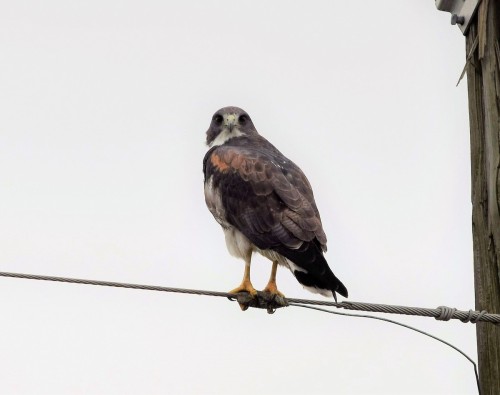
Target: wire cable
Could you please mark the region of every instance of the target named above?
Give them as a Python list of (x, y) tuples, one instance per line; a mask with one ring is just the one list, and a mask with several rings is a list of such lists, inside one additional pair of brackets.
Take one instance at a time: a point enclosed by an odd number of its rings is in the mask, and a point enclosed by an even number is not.
[[(481, 395), (477, 365), (470, 357), (458, 348), (442, 339), (416, 328), (390, 319), (374, 316), (331, 311), (326, 309), (312, 306), (317, 305), (334, 307), (347, 309), (396, 314), (427, 316), (446, 321), (453, 319), (458, 319), (464, 322), (476, 323), (480, 321), (500, 324), (500, 314), (490, 314), (485, 311), (480, 312), (471, 310), (467, 312), (444, 306), (440, 306), (436, 309), (356, 302), (344, 301), (339, 303), (335, 302), (290, 298), (274, 298), (269, 299), (259, 298), (259, 302), (247, 306), (265, 308), (272, 314), (276, 308), (290, 306), (300, 307), (338, 315), (375, 319), (395, 324), (415, 331), (437, 340), (459, 352), (473, 364), (479, 395)], [(168, 287), (105, 281), (27, 274), (7, 272), (0, 272), (0, 277), (16, 278), (79, 284), (114, 287), (155, 291), (211, 296), (225, 297), (233, 301), (237, 300), (240, 304), (248, 300), (248, 295), (222, 292)]]
[(342, 312), (338, 312), (316, 307), (291, 302), (290, 305), (293, 306), (305, 308), (333, 314), (347, 316), (351, 317), (366, 318), (384, 321), (397, 325), (401, 326), (425, 335), (438, 341), (450, 347), (458, 352), (471, 362), (474, 368), (475, 377), (479, 395), (481, 395), (480, 382), (478, 373), (477, 366), (474, 360), (461, 350), (459, 348), (444, 340), (417, 328), (404, 324), (400, 322), (385, 318), (376, 316), (361, 314), (355, 314)]
[[(433, 317), (440, 320), (458, 319), (465, 323), (489, 322), (495, 324), (500, 324), (500, 314), (492, 314), (485, 311), (462, 311), (440, 305), (437, 309), (393, 305), (377, 304), (349, 301), (335, 302), (315, 300), (291, 298), (283, 298), (282, 303), (276, 303), (273, 308), (285, 307), (292, 303), (297, 303), (307, 305), (316, 305), (334, 307), (350, 310), (421, 316)], [(0, 272), (0, 277), (4, 277), (71, 283), (145, 290), (188, 294), (223, 297), (229, 298), (234, 301), (236, 295), (232, 293), (213, 291), (179, 288), (126, 283), (70, 278), (7, 272)]]

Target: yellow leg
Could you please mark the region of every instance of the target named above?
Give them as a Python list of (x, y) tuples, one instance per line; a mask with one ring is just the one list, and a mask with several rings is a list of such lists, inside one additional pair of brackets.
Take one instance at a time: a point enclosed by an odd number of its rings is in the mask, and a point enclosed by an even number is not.
[(273, 261), (272, 269), (270, 277), (267, 285), (264, 289), (263, 292), (269, 292), (267, 293), (278, 295), (282, 297), (286, 297), (278, 290), (276, 282), (276, 275), (278, 263), (277, 261)]
[(253, 286), (250, 279), (250, 264), (245, 264), (245, 270), (243, 279), (240, 285), (236, 288), (228, 292), (231, 293), (247, 292), (253, 295), (257, 294), (256, 290)]
[[(245, 261), (245, 269), (243, 279), (240, 285), (236, 288), (228, 292), (236, 294), (242, 292), (246, 292), (253, 296), (257, 295), (257, 290), (253, 286), (250, 279), (250, 270), (251, 256), (252, 252), (250, 251)], [(244, 311), (249, 307), (241, 304), (240, 303), (240, 308)]]

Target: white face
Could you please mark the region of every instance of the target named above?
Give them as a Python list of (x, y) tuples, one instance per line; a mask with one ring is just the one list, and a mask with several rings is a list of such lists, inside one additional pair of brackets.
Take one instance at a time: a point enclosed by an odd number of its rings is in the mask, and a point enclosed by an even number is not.
[(232, 138), (244, 135), (238, 128), (238, 114), (225, 114), (223, 117), (223, 125), (222, 130), (213, 141), (209, 145), (210, 148), (216, 146), (222, 145)]

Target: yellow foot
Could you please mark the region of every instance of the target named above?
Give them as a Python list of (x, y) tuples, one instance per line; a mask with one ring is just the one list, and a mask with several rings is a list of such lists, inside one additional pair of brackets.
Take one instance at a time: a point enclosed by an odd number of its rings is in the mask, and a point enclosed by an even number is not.
[(247, 292), (251, 294), (252, 295), (256, 295), (257, 293), (257, 291), (250, 282), (243, 282), (241, 285), (234, 289), (228, 292), (230, 293), (234, 293)]
[[(257, 295), (257, 291), (253, 286), (250, 281), (244, 281), (240, 286), (230, 291), (229, 292), (229, 293), (236, 294), (242, 292), (246, 292), (253, 296), (253, 297)], [(244, 311), (248, 309), (248, 305), (243, 304), (239, 303), (239, 305), (242, 311)]]
[(276, 284), (277, 283), (268, 283), (268, 285), (264, 288), (263, 292), (269, 293), (272, 295), (277, 295), (281, 297), (285, 298), (285, 295), (278, 290)]

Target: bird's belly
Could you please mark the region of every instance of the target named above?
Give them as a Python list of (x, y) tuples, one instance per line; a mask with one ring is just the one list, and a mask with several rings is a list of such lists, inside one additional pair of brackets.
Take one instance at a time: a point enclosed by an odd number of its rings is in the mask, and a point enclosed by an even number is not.
[(270, 249), (261, 249), (256, 246), (242, 233), (237, 229), (231, 226), (227, 227), (223, 227), (225, 238), (227, 248), (230, 254), (236, 257), (244, 259), (249, 256), (252, 252), (257, 252), (271, 261), (276, 261), (281, 265), (290, 268), (290, 261), (277, 252)]
[(279, 265), (285, 266), (285, 267), (290, 269), (290, 267), (289, 260), (274, 250), (268, 249), (263, 250), (256, 247), (255, 246), (254, 250), (263, 256), (272, 261), (277, 261)]
[(230, 254), (236, 257), (244, 259), (249, 256), (255, 247), (248, 238), (235, 228), (231, 226), (227, 227), (223, 227), (225, 238), (227, 248)]

